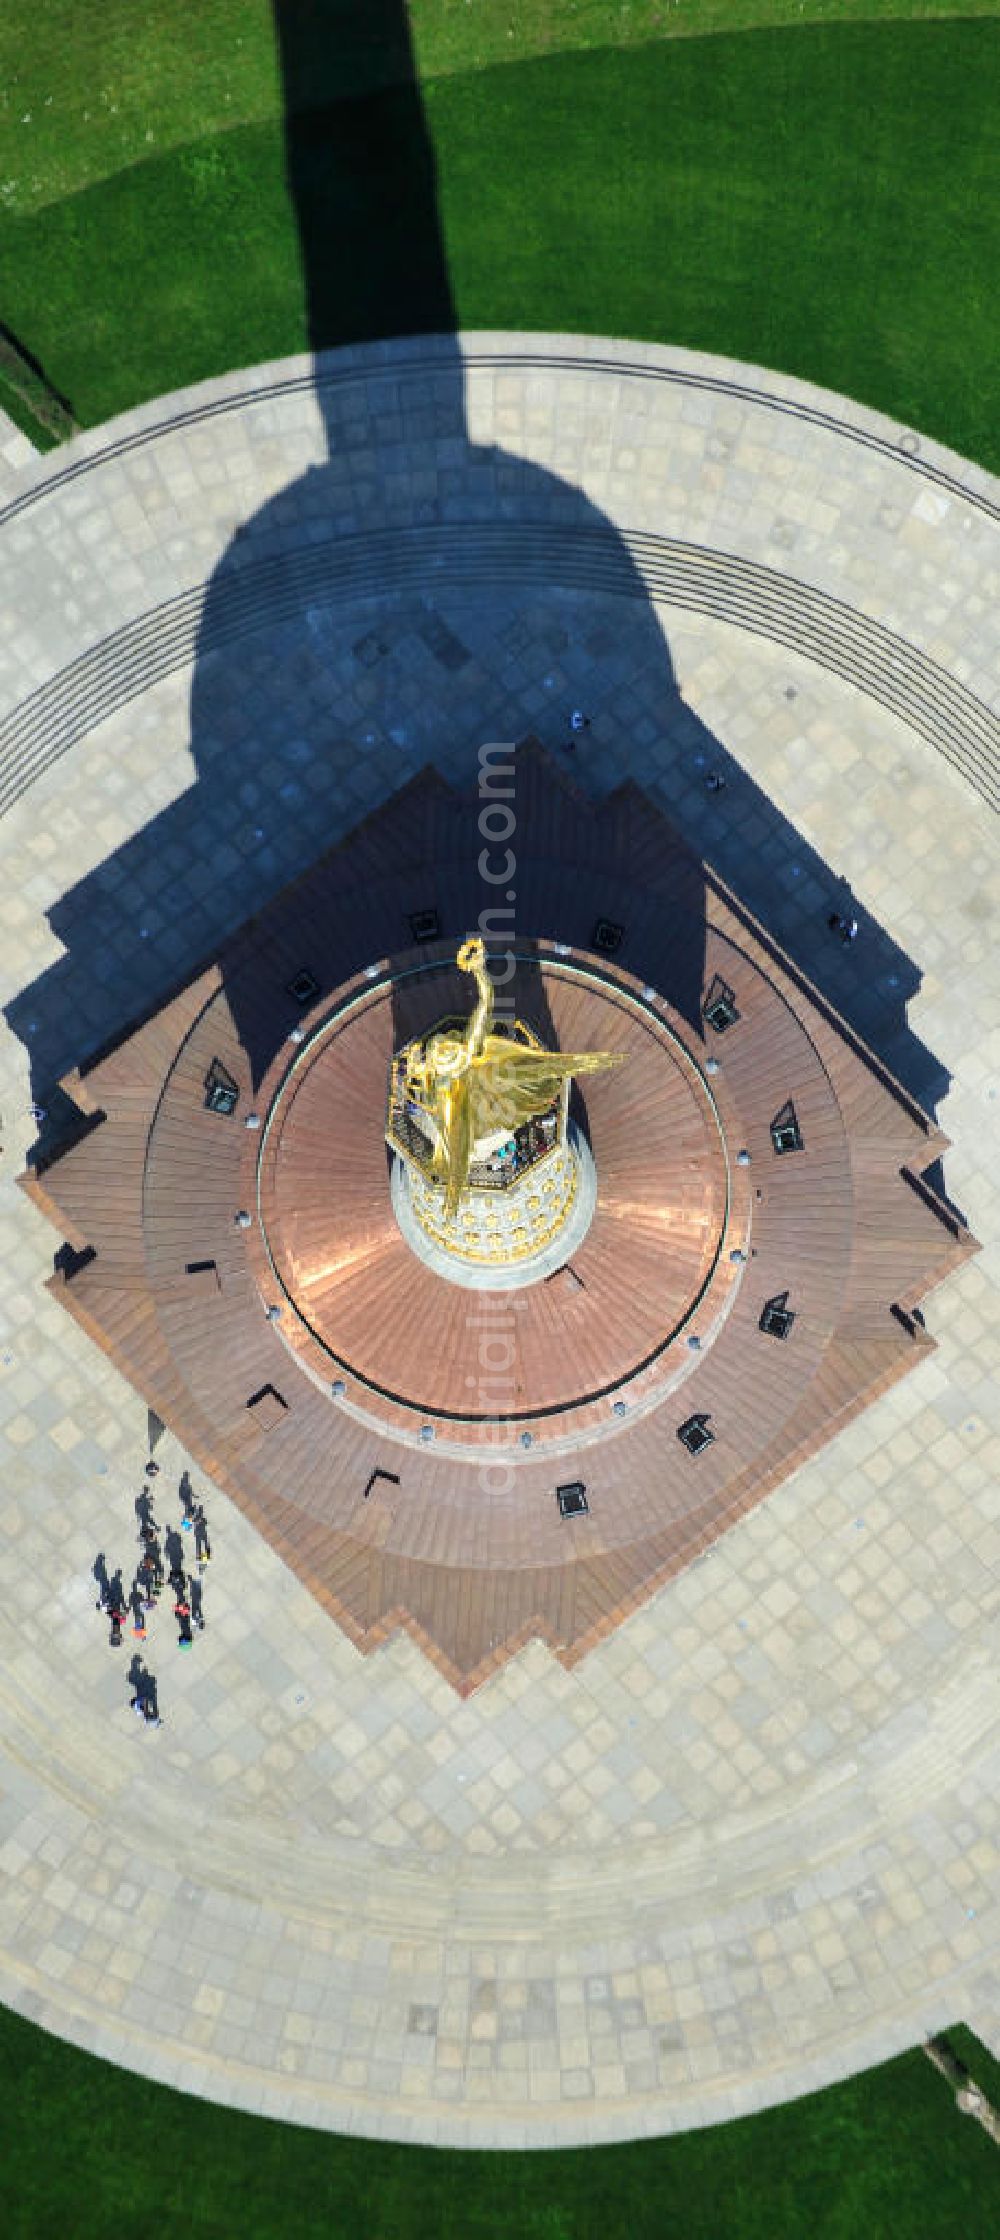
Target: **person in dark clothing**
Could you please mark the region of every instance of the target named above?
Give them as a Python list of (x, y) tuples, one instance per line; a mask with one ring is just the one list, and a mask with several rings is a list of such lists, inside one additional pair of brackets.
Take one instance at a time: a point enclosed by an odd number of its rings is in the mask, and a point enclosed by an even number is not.
[(136, 1658), (130, 1672), (130, 1677), (134, 1691), (130, 1701), (130, 1707), (134, 1714), (146, 1723), (159, 1727), (164, 1723), (159, 1715), (156, 1682), (154, 1677)]
[(140, 1575), (137, 1570), (129, 1598), (129, 1608), (132, 1614), (134, 1636), (141, 1639), (146, 1636), (145, 1610), (148, 1605), (145, 1599)]
[(203, 1611), (203, 1589), (200, 1577), (192, 1577), (189, 1588), (191, 1614), (194, 1625), (200, 1630), (204, 1630), (205, 1622)]
[(193, 1512), (193, 1519), (196, 1555), (200, 1565), (204, 1566), (211, 1558), (211, 1552), (206, 1515), (203, 1504), (199, 1501), (195, 1505)]
[(155, 1519), (153, 1511), (153, 1494), (151, 1488), (143, 1487), (136, 1498), (135, 1503), (135, 1511), (141, 1536), (146, 1528), (156, 1529)]
[(152, 1590), (154, 1595), (158, 1594), (163, 1582), (163, 1563), (159, 1540), (155, 1527), (143, 1526), (141, 1534), (143, 1550), (142, 1566), (147, 1568), (152, 1581)]
[(105, 1574), (99, 1579), (100, 1595), (97, 1605), (98, 1609), (104, 1608), (110, 1622), (109, 1646), (117, 1647), (122, 1645), (122, 1629), (126, 1614), (126, 1605), (120, 1568), (110, 1580)]
[(183, 1510), (182, 1529), (191, 1530), (193, 1526), (196, 1503), (189, 1473), (185, 1469), (179, 1482), (178, 1495)]

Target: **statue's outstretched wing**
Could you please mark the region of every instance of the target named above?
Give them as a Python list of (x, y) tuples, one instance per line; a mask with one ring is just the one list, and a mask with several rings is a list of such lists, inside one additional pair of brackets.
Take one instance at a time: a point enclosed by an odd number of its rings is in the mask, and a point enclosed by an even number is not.
[(485, 1134), (501, 1126), (514, 1127), (549, 1110), (561, 1093), (567, 1077), (606, 1070), (623, 1062), (624, 1054), (595, 1052), (573, 1053), (526, 1049), (498, 1036), (488, 1036), (482, 1054), (470, 1068), (475, 1106), (473, 1135)]

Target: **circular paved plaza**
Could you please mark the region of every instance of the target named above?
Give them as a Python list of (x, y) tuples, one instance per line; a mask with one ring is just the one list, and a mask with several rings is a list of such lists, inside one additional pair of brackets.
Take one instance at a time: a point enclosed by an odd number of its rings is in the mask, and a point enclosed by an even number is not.
[[(477, 336), (373, 348), (266, 368), (153, 404), (21, 471), (0, 522), (3, 993), (0, 1338), (0, 1995), (25, 2014), (116, 2061), (218, 2099), (334, 2128), (461, 2144), (566, 2144), (707, 2123), (830, 2081), (959, 2018), (1000, 2045), (997, 1939), (997, 1114), (1000, 1107), (996, 685), (1000, 488), (978, 469), (860, 407), (755, 369), (603, 339)], [(204, 1487), (213, 1536), (202, 1633), (185, 1659), (164, 1606), (144, 1644), (165, 1724), (148, 1732), (128, 1713), (127, 1665), (95, 1611), (94, 1559), (131, 1572), (147, 1410), (48, 1294), (53, 1232), (13, 1185), (54, 1080), (211, 957), (214, 945), (429, 760), (453, 783), (473, 783), (480, 743), (534, 734), (559, 751), (573, 706), (590, 714), (571, 772), (594, 802), (634, 777), (947, 1131), (943, 1187), (985, 1247), (925, 1303), (936, 1351), (569, 1673), (534, 1642), (464, 1702), (405, 1637), (364, 1659), (220, 1493)], [(167, 1433), (157, 1444), (159, 1514), (172, 1521), (183, 1455)], [(860, 937), (842, 946), (826, 921), (850, 902)]]

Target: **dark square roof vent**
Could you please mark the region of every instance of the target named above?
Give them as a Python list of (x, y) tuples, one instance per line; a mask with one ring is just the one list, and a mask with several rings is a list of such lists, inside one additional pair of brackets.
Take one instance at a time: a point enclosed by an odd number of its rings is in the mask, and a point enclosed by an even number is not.
[(595, 924), (592, 936), (592, 946), (597, 952), (611, 955), (619, 949), (623, 940), (625, 930), (624, 926), (601, 916)]
[(803, 1139), (793, 1103), (789, 1100), (775, 1116), (770, 1125), (771, 1139), (775, 1153), (779, 1155), (804, 1149)]
[(795, 1313), (787, 1308), (789, 1293), (787, 1290), (767, 1300), (760, 1315), (758, 1328), (764, 1333), (779, 1339), (786, 1339), (795, 1320)]
[(205, 1076), (205, 1088), (204, 1105), (207, 1110), (230, 1117), (235, 1111), (239, 1095), (239, 1085), (218, 1057), (214, 1057)]
[(437, 909), (430, 908), (410, 914), (409, 923), (413, 940), (418, 943), (437, 939), (440, 934), (440, 919)]
[(320, 984), (308, 968), (301, 968), (288, 985), (287, 991), (298, 1005), (304, 1009), (320, 994)]
[(564, 1518), (571, 1518), (588, 1512), (589, 1506), (586, 1497), (585, 1484), (581, 1481), (573, 1481), (557, 1486), (556, 1494), (560, 1515)]
[(714, 1031), (721, 1034), (738, 1021), (740, 1017), (734, 991), (717, 973), (705, 993), (702, 1006), (702, 1015)]
[(715, 1434), (709, 1429), (710, 1417), (708, 1413), (695, 1413), (677, 1428), (677, 1437), (690, 1454), (697, 1455), (706, 1449), (715, 1440)]

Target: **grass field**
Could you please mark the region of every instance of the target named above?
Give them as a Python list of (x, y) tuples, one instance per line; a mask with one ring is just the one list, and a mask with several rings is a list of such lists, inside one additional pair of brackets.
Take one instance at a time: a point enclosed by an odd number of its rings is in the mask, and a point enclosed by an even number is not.
[[(99, 2240), (119, 2228), (136, 2240), (184, 2230), (207, 2240), (268, 2240), (323, 2234), (326, 2240), (595, 2240), (820, 2240), (994, 2240), (1000, 2225), (1000, 2155), (978, 2126), (955, 2111), (948, 2087), (918, 2049), (819, 2095), (720, 2128), (626, 2146), (534, 2155), (442, 2152), (352, 2140), (244, 2116), (154, 2086), (75, 2051), (0, 2008), (0, 2154), (4, 2240)], [(984, 2090), (1000, 2103), (1000, 2069), (962, 2029), (949, 2039)]]
[[(715, 350), (800, 374), (880, 407), (995, 467), (1000, 465), (1000, 422), (995, 408), (1000, 252), (1000, 137), (995, 130), (1000, 22), (989, 17), (868, 23), (804, 21), (788, 29), (789, 0), (632, 0), (535, 0), (469, 9), (416, 0), (410, 14), (423, 76), (419, 127), (404, 42), (314, 48), (294, 82), (297, 109), (308, 104), (314, 181), (322, 188), (309, 226), (289, 190), (279, 68), (265, 0), (207, 0), (194, 15), (117, 0), (79, 30), (70, 0), (7, 0), (2, 39), (14, 48), (11, 18), (21, 18), (24, 39), (0, 128), (0, 300), (5, 318), (85, 424), (185, 382), (296, 349), (442, 322), (439, 299), (380, 271), (387, 209), (413, 206), (407, 167), (413, 131), (426, 129), (436, 165), (438, 210), (422, 220), (442, 233), (453, 317), (463, 325), (604, 331)], [(779, 28), (694, 36), (723, 17), (779, 20)], [(361, 100), (331, 101), (332, 89), (370, 84), (374, 74), (398, 82)], [(325, 281), (320, 324), (308, 300), (321, 237)], [(372, 0), (376, 18), (352, 8), (350, 22), (398, 22), (393, 0)], [(27, 35), (27, 18), (51, 20), (57, 39)]]
[(228, 128), (280, 118), (284, 103), (274, 24), (276, 5), (287, 20), (319, 14), (327, 33), (297, 96), (317, 106), (386, 89), (416, 74), (421, 81), (575, 49), (616, 48), (764, 25), (798, 28), (808, 23), (985, 16), (996, 14), (995, 0), (473, 0), (410, 0), (404, 14), (397, 0), (283, 0), (200, 0), (196, 10), (180, 9), (166, 0), (103, 0), (99, 8), (82, 9), (78, 0), (5, 0), (0, 15), (0, 182), (7, 206), (25, 212), (167, 150)]

